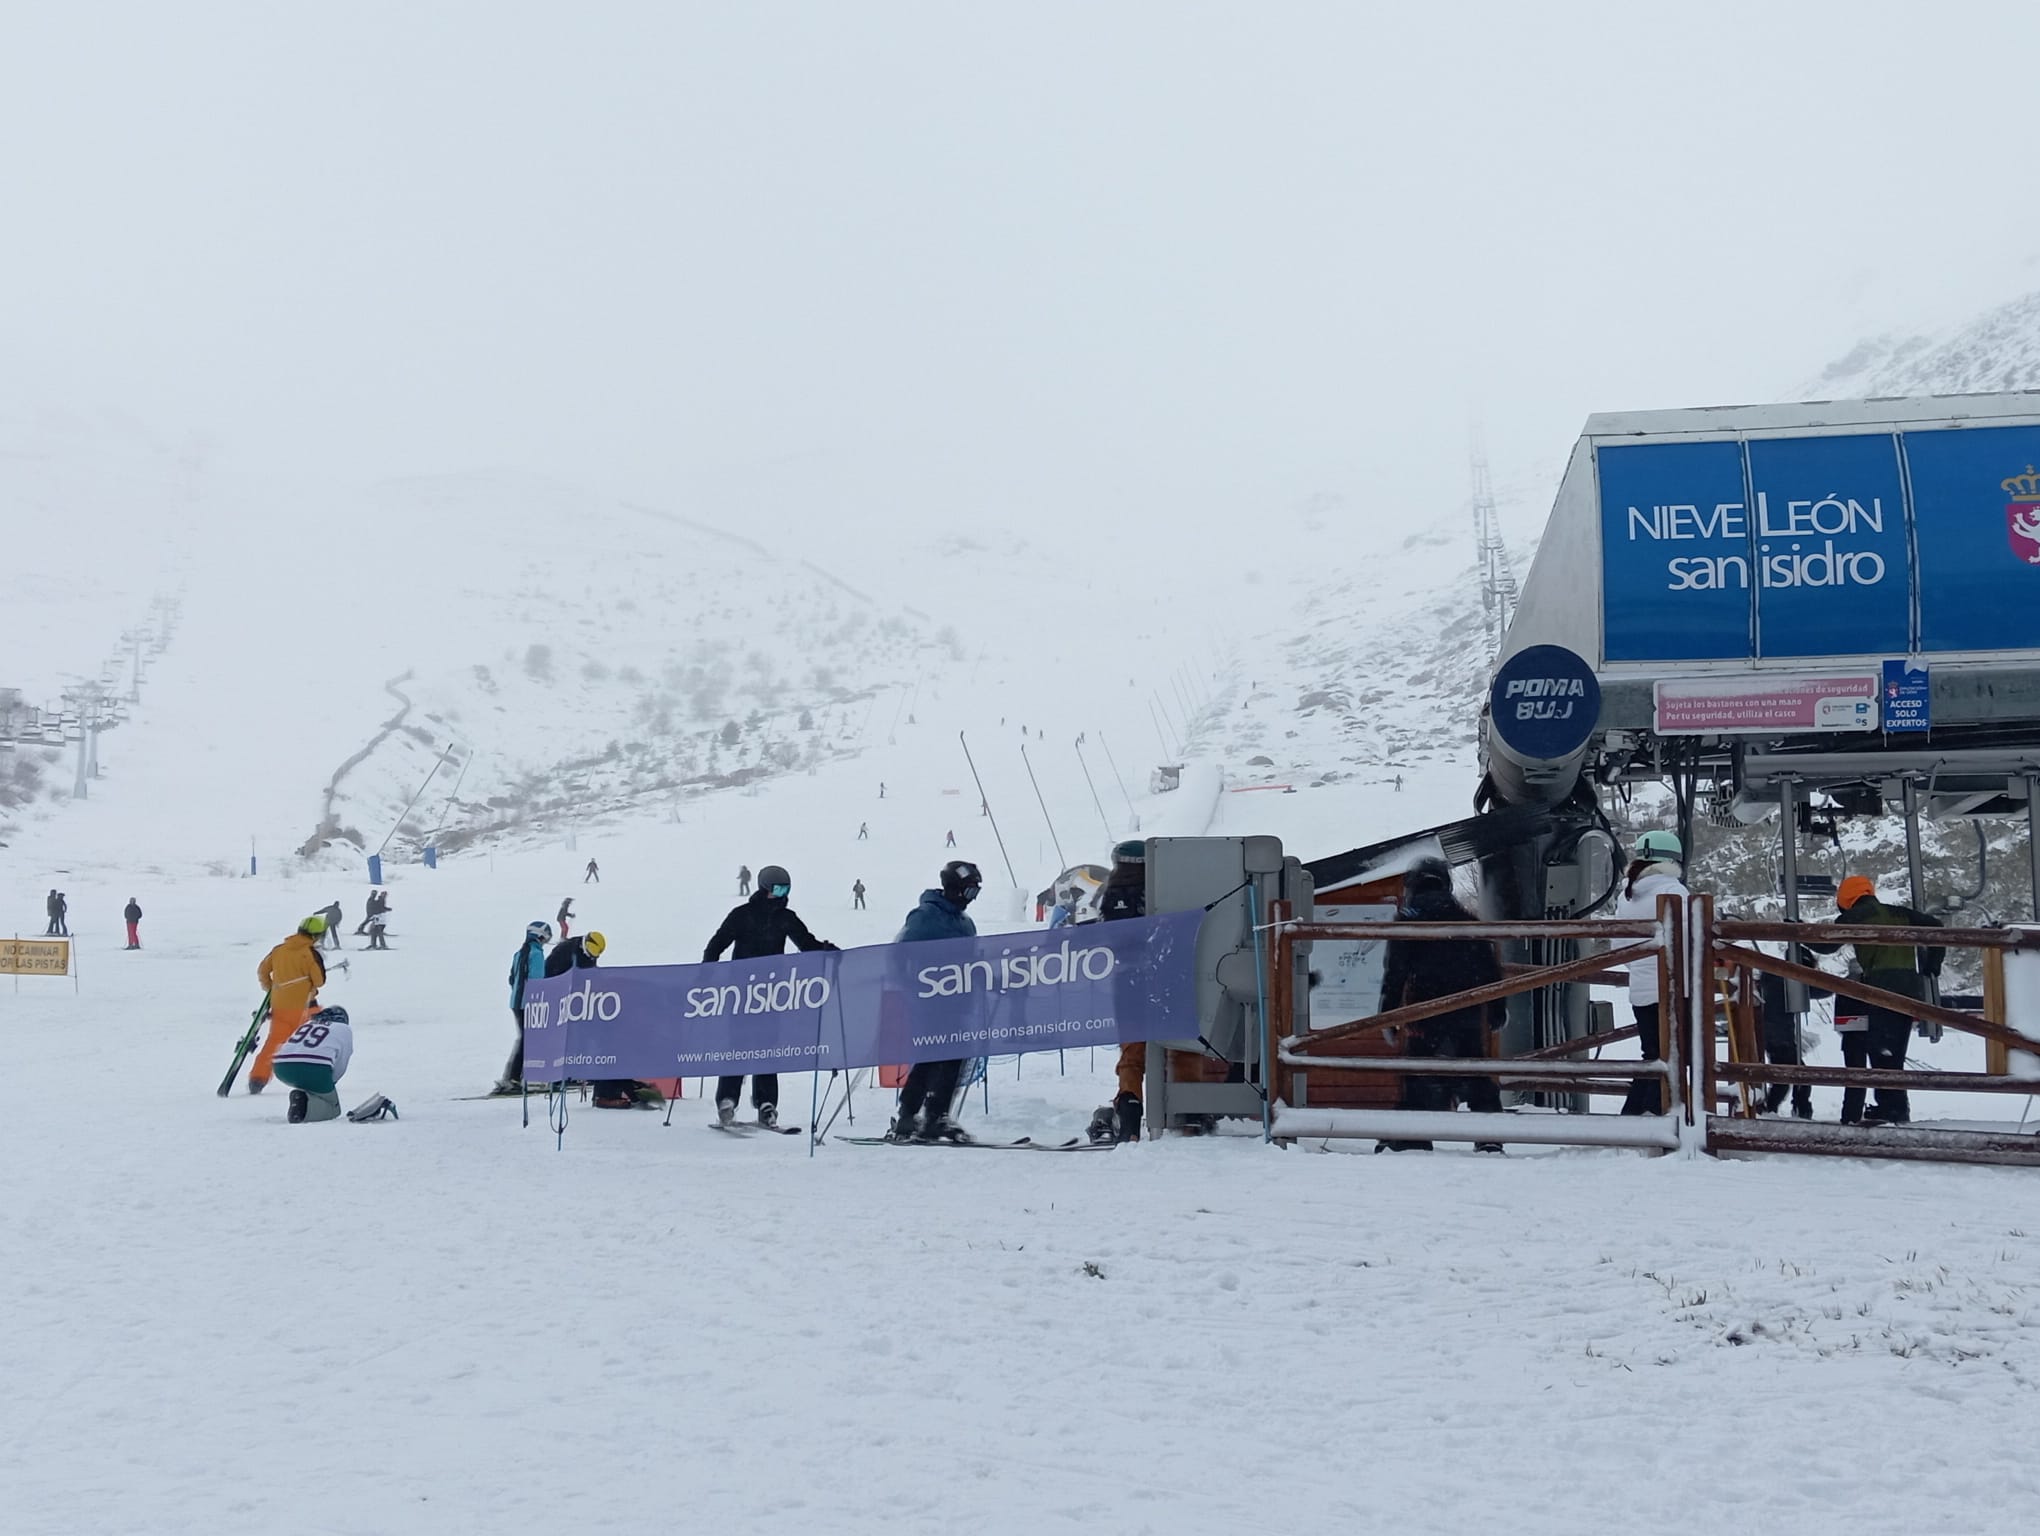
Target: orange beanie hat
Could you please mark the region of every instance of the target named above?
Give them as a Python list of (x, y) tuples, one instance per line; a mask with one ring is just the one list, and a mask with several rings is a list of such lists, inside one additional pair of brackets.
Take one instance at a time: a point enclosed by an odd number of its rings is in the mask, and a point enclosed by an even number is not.
[(1846, 877), (1841, 883), (1837, 896), (1837, 906), (1845, 912), (1866, 897), (1875, 896), (1874, 882), (1867, 876), (1858, 874)]

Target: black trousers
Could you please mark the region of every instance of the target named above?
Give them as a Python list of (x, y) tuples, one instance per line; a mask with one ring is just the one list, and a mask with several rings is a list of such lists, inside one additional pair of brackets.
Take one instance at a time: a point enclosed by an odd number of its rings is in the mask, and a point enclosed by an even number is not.
[[(1663, 1082), (1656, 1078), (1640, 1078), (1633, 1081), (1626, 1095), (1620, 1112), (1625, 1115), (1664, 1113)], [(1639, 1041), (1642, 1058), (1646, 1061), (1661, 1060), (1659, 1045), (1660, 1004), (1645, 1005), (1633, 1005), (1633, 1015), (1640, 1032)]]
[[(1909, 1017), (1872, 1006), (1868, 1014), (1867, 1045), (1870, 1066), (1877, 1069), (1899, 1070), (1904, 1068), (1906, 1052), (1914, 1026)], [(1905, 1090), (1880, 1088), (1876, 1092), (1876, 1114), (1880, 1119), (1901, 1124), (1910, 1122), (1909, 1097)]]
[[(754, 1108), (777, 1107), (778, 1074), (757, 1074), (752, 1077), (752, 1104)], [(744, 1079), (742, 1075), (718, 1077), (715, 1101), (719, 1103), (740, 1101)]]
[[(1403, 1107), (1415, 1110), (1450, 1111), (1456, 1096), (1475, 1112), (1501, 1113), (1502, 1107), (1498, 1085), (1493, 1078), (1420, 1075), (1406, 1076), (1402, 1099)], [(1478, 1020), (1448, 1016), (1412, 1027), (1407, 1051), (1409, 1057), (1479, 1058), (1485, 1054), (1485, 1042)]]
[[(1796, 1021), (1789, 1014), (1782, 1020), (1773, 1020), (1766, 1015), (1762, 1029), (1762, 1046), (1766, 1062), (1784, 1065), (1799, 1065), (1802, 1061), (1800, 1039)], [(1788, 1084), (1771, 1084), (1765, 1090), (1764, 1107), (1769, 1112), (1775, 1112), (1788, 1097)], [(1805, 1084), (1789, 1085), (1789, 1094), (1796, 1113), (1803, 1107), (1810, 1113), (1811, 1103), (1811, 1087)]]
[[(1848, 1068), (1867, 1068), (1870, 1064), (1870, 1049), (1867, 1029), (1855, 1029), (1838, 1032), (1844, 1063)], [(1860, 1123), (1867, 1091), (1859, 1087), (1845, 1087), (1840, 1119), (1843, 1124)]]
[(521, 1082), (524, 1062), (523, 1018), (521, 1009), (512, 1007), (511, 1011), (517, 1028), (516, 1044), (507, 1062), (502, 1076), (504, 1080), (511, 1082)]
[(897, 1112), (901, 1118), (925, 1114), (929, 1119), (949, 1115), (952, 1109), (958, 1084), (967, 1059), (950, 1061), (925, 1062), (914, 1065), (900, 1091)]

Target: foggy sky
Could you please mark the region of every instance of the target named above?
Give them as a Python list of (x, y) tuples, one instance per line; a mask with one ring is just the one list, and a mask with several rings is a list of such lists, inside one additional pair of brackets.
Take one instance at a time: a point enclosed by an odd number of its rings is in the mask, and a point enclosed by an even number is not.
[(537, 469), (702, 512), (805, 515), (834, 502), (874, 529), (894, 515), (1074, 528), (1093, 515), (1209, 522), (1335, 490), (1361, 518), (1388, 520), (1463, 498), (1468, 424), (1480, 421), (1499, 469), (1556, 463), (1590, 410), (1776, 398), (1868, 330), (1950, 317), (2040, 283), (2030, 61), (2040, 57), (2040, 5), (2010, 4), (1515, 5), (822, 3), (80, 3), (16, 0), (0, 8), (0, 382), (6, 397), (125, 408), (166, 435), (204, 434), (239, 465), (358, 478), (482, 465)]

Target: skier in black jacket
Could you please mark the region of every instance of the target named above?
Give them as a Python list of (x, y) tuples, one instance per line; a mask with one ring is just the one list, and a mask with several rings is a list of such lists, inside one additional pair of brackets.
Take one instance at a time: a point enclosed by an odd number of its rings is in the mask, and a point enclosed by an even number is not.
[[(1096, 1110), (1086, 1133), (1093, 1142), (1139, 1141), (1142, 1125), (1147, 1047), (1146, 1042), (1133, 1042), (1120, 1045), (1116, 1065), (1117, 1092), (1112, 1103)], [(1145, 840), (1132, 838), (1114, 846), (1112, 867), (1099, 893), (1099, 921), (1132, 920), (1146, 916)]]
[[(1390, 940), (1386, 948), (1380, 1011), (1385, 1012), (1493, 984), (1502, 978), (1494, 944), (1476, 939)], [(1418, 1022), (1403, 1030), (1407, 1057), (1481, 1058), (1487, 1054), (1486, 1028), (1501, 1023), (1499, 1002), (1455, 1011)], [(1425, 858), (1404, 874), (1404, 899), (1397, 913), (1397, 921), (1444, 923), (1476, 921), (1454, 896), (1450, 869), (1441, 858)], [(1454, 1096), (1463, 1097), (1472, 1111), (1499, 1114), (1502, 1109), (1498, 1087), (1491, 1077), (1404, 1076), (1402, 1108), (1442, 1112), (1451, 1109)], [(1431, 1142), (1383, 1140), (1377, 1147), (1392, 1150), (1430, 1150)], [(1501, 1152), (1499, 1142), (1477, 1142), (1477, 1151)]]
[[(594, 968), (606, 949), (606, 937), (599, 931), (591, 931), (581, 936), (562, 938), (545, 957), (543, 975), (548, 978), (566, 975), (575, 970)], [(593, 1085), (593, 1104), (599, 1108), (631, 1108), (663, 1099), (655, 1091), (633, 1079), (596, 1080)]]
[[(816, 938), (788, 904), (791, 880), (784, 867), (769, 865), (759, 869), (757, 888), (747, 900), (730, 911), (704, 950), (704, 963), (718, 962), (727, 948), (733, 961), (782, 955), (789, 941), (800, 951), (833, 950), (839, 946)], [(765, 1073), (752, 1077), (752, 1103), (761, 1124), (776, 1125), (777, 1074)], [(716, 1092), (718, 1118), (726, 1125), (734, 1120), (743, 1085), (742, 1074), (719, 1077)]]

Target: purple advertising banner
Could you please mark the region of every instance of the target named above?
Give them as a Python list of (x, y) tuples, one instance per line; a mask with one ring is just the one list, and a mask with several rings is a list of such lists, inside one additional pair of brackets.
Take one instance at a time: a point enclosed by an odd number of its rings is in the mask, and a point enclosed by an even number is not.
[(830, 1070), (1195, 1036), (1194, 959), (1201, 909), (1109, 924), (702, 964), (584, 969), (527, 984), (524, 1014), (525, 1078), (536, 1083), (577, 1078), (642, 1078)]

